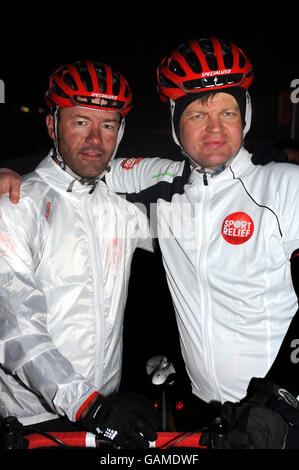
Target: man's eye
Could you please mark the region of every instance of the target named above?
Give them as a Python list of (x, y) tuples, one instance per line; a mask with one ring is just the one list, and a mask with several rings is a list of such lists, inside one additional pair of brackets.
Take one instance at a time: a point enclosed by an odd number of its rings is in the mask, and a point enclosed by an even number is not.
[(103, 129), (114, 132), (117, 132), (118, 128), (117, 124), (115, 123), (103, 123), (102, 126)]
[(225, 113), (224, 111), (224, 116), (230, 117), (234, 117), (238, 114), (234, 111), (226, 111)]
[(80, 127), (82, 127), (86, 125), (88, 123), (85, 120), (81, 119), (74, 119), (73, 124), (74, 125)]
[(203, 113), (199, 113), (194, 115), (193, 114), (192, 119), (196, 120), (201, 119), (205, 116), (204, 115)]

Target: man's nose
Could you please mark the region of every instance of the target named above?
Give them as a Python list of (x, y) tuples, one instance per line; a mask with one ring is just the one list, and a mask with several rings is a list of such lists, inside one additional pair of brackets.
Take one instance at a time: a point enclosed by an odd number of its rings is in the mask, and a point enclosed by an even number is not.
[(103, 142), (101, 129), (98, 127), (92, 126), (88, 131), (88, 133), (86, 137), (86, 142), (89, 143), (96, 145), (97, 145)]
[(223, 128), (222, 122), (220, 116), (216, 115), (215, 116), (211, 115), (208, 120), (206, 130), (209, 132), (213, 133), (217, 132), (221, 132)]

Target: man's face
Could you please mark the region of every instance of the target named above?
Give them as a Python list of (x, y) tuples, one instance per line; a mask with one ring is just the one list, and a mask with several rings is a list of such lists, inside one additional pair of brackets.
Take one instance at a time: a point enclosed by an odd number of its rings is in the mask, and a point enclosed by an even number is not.
[[(103, 172), (115, 149), (119, 126), (120, 118), (119, 113), (78, 107), (61, 108), (58, 120), (58, 142), (59, 152), (71, 170), (80, 176), (89, 178), (97, 176)], [(55, 138), (54, 120), (53, 116), (48, 115), (46, 121), (50, 138)]]
[(200, 100), (196, 100), (186, 107), (182, 115), (180, 122), (180, 132), (181, 142), (185, 150), (196, 162), (210, 170), (218, 168), (233, 158), (239, 150), (242, 145), (243, 137), (242, 120), (238, 104), (234, 97), (230, 94), (218, 92), (218, 93), (210, 97), (205, 103)]

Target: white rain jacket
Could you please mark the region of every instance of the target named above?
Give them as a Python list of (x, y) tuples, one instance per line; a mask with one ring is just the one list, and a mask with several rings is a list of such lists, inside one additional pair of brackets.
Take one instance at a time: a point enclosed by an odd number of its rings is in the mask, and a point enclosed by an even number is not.
[(132, 204), (110, 191), (101, 180), (91, 195), (90, 188), (76, 181), (71, 192), (66, 191), (73, 178), (61, 169), (49, 154), (31, 174), (25, 176), (21, 188), (20, 205), (11, 204), (6, 194), (1, 197), (0, 208), (0, 416), (14, 415), (25, 425), (55, 418), (59, 415), (65, 415), (73, 422), (79, 408), (95, 390), (105, 395), (117, 390), (120, 380), (122, 357), (123, 312), (125, 307), (132, 255), (137, 246), (152, 250), (152, 243), (149, 237), (147, 218)]
[(223, 172), (213, 177), (191, 169), (188, 160), (177, 162), (157, 158), (117, 160), (111, 172), (106, 177), (107, 184), (114, 190), (127, 193), (130, 201), (146, 204), (152, 224), (156, 228), (168, 282), (176, 313), (183, 356), (192, 385), (193, 393), (205, 401), (237, 401), (245, 396), (248, 383), (252, 377), (263, 377), (272, 364), (291, 320), (299, 307), (291, 280), (290, 259), (292, 252), (299, 248), (299, 168), (288, 163), (271, 163), (264, 166), (254, 166), (247, 151), (243, 147), (236, 157)]

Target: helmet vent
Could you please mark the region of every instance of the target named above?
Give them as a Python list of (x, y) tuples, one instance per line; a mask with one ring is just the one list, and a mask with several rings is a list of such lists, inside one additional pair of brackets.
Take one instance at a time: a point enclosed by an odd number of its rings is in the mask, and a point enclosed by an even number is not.
[(159, 76), (159, 81), (163, 87), (164, 86), (170, 88), (176, 88), (176, 85), (172, 82), (164, 75), (160, 73)]
[[(189, 67), (191, 68), (194, 73), (200, 73), (202, 72), (202, 68), (200, 63), (195, 53), (193, 52), (188, 43), (187, 44), (183, 44), (183, 45), (178, 47), (178, 50), (184, 58)], [(185, 74), (184, 71), (182, 76), (186, 75)]]
[(62, 87), (58, 86), (53, 80), (52, 85), (52, 92), (64, 98), (68, 98), (68, 97), (61, 88)]
[(231, 45), (229, 43), (222, 41), (224, 40), (219, 40), (220, 43), (222, 48), (222, 53), (224, 64), (226, 68), (226, 69), (230, 69), (233, 67), (234, 61), (234, 57), (232, 51)]
[(206, 61), (210, 70), (213, 71), (218, 70), (219, 66), (216, 58), (214, 49), (212, 41), (209, 39), (204, 39), (206, 38), (197, 40), (198, 43), (201, 49), (201, 50), (205, 56)]
[(74, 65), (75, 65), (77, 69), (81, 80), (83, 84), (85, 89), (89, 92), (91, 92), (93, 89), (93, 85), (90, 74), (86, 68), (85, 63), (83, 67), (82, 64), (82, 62), (79, 62), (77, 66), (76, 62)]
[(174, 59), (172, 59), (169, 64), (169, 70), (175, 74), (179, 76), (185, 76), (185, 72), (184, 71), (178, 62)]
[(113, 74), (113, 93), (114, 95), (118, 95), (120, 92), (120, 81), (118, 77), (114, 72)]
[(74, 90), (77, 90), (77, 86), (75, 81), (72, 76), (69, 72), (62, 69), (59, 72), (59, 74), (62, 79), (66, 84), (68, 87)]

